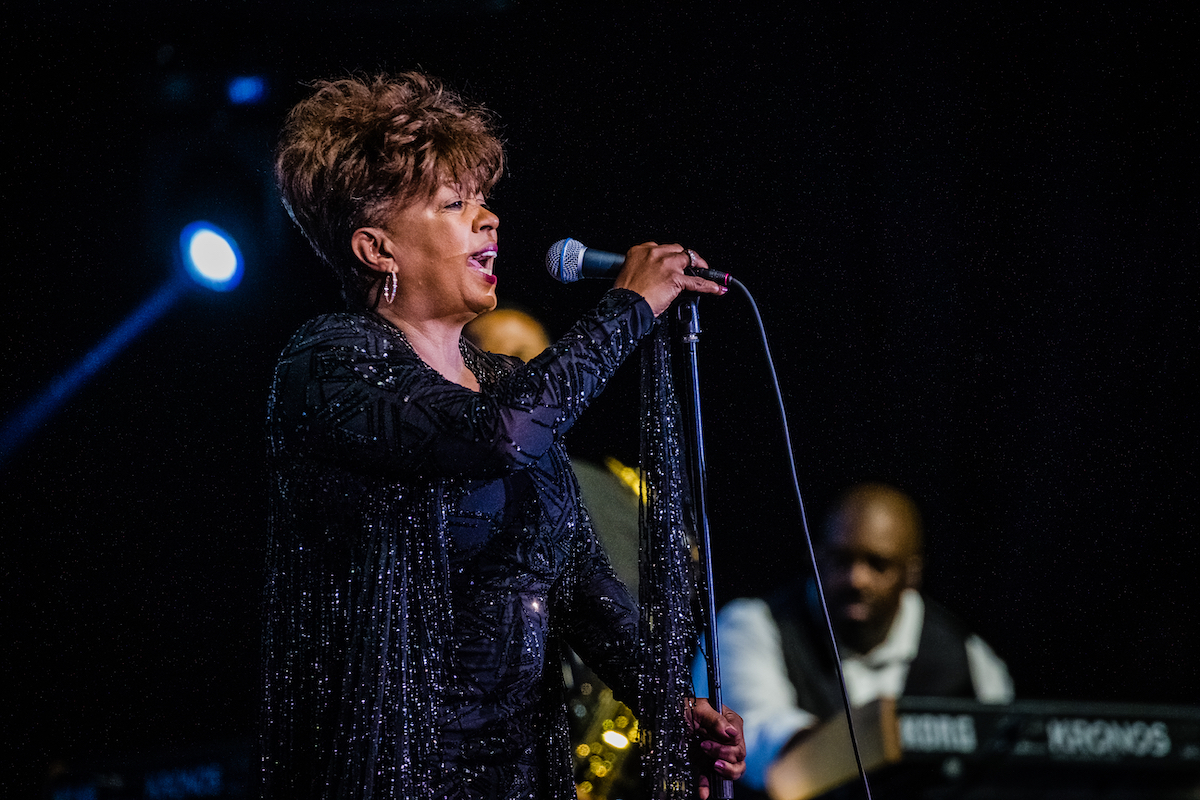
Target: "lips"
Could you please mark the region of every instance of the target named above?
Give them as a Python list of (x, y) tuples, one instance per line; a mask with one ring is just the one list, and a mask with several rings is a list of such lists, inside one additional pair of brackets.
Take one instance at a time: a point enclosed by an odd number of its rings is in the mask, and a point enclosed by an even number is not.
[(472, 268), (483, 276), (492, 284), (496, 283), (496, 278), (493, 272), (495, 259), (498, 257), (498, 248), (495, 244), (491, 244), (481, 250), (473, 254), (469, 258), (469, 263)]
[(850, 588), (834, 589), (829, 592), (829, 602), (832, 607), (836, 607), (843, 617), (860, 621), (869, 617), (872, 611), (871, 605), (861, 591)]

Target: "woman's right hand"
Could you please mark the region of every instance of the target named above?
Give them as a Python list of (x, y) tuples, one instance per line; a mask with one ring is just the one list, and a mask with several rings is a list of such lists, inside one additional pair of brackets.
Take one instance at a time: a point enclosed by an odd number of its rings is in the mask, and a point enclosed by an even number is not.
[(708, 268), (708, 264), (700, 256), (678, 244), (660, 244), (649, 242), (632, 247), (627, 253), (624, 265), (615, 282), (616, 287), (629, 289), (640, 295), (647, 301), (656, 317), (666, 310), (683, 290), (718, 295), (726, 293), (725, 287), (697, 276), (688, 275), (683, 271), (690, 266)]

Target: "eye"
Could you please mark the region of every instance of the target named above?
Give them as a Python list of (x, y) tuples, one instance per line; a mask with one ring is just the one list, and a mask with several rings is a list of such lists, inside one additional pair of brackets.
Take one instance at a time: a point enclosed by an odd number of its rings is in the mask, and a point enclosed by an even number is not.
[(888, 559), (878, 556), (872, 556), (874, 555), (866, 557), (866, 562), (871, 569), (877, 573), (884, 573), (893, 565)]

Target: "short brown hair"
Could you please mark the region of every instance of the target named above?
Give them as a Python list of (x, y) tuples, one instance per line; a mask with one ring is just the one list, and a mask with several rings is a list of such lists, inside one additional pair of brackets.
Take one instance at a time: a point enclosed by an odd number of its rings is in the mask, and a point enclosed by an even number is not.
[(276, 151), (275, 173), (285, 207), (318, 254), (339, 276), (348, 303), (364, 305), (371, 285), (378, 278), (352, 255), (350, 237), (359, 227), (381, 225), (391, 209), (434, 194), (444, 184), (459, 185), (464, 191), (488, 194), (503, 171), (503, 147), (494, 130), (492, 115), (485, 108), (469, 104), (435, 79), (414, 71), (391, 76), (382, 74), (367, 78), (353, 77), (314, 83), (315, 92), (288, 113)]

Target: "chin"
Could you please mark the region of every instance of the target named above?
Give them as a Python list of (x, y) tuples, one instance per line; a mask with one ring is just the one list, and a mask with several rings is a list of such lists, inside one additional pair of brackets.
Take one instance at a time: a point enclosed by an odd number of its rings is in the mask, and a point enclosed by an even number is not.
[(464, 306), (471, 312), (477, 316), (495, 309), (498, 303), (498, 299), (494, 291), (484, 294), (465, 298)]

